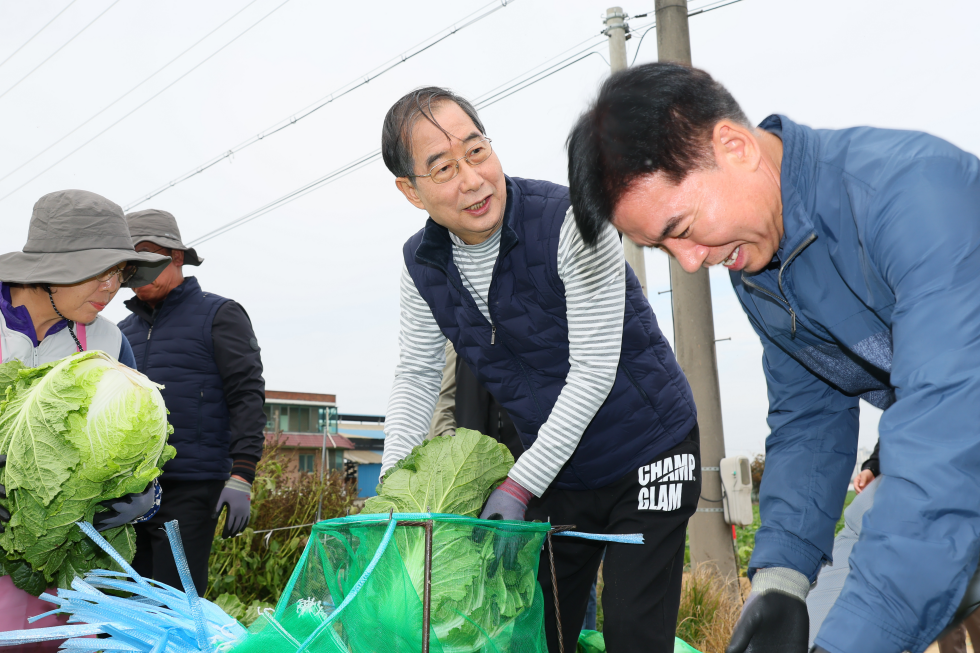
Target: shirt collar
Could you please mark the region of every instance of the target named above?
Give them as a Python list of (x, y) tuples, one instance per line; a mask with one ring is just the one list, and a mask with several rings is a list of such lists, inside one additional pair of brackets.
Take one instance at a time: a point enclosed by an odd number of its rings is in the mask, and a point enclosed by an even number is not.
[(783, 235), (776, 257), (784, 261), (807, 238), (815, 231), (808, 209), (811, 202), (811, 191), (816, 168), (815, 143), (810, 129), (794, 122), (782, 115), (772, 114), (760, 123), (759, 128), (775, 135), (781, 139), (783, 147), (780, 175), (780, 186), (782, 203)]
[[(7, 327), (25, 335), (30, 338), (34, 347), (38, 347), (39, 343), (32, 319), (26, 306), (12, 306), (10, 287), (6, 284), (0, 281), (0, 309)], [(67, 326), (67, 320), (61, 319), (47, 331), (45, 337), (49, 337), (62, 330)]]

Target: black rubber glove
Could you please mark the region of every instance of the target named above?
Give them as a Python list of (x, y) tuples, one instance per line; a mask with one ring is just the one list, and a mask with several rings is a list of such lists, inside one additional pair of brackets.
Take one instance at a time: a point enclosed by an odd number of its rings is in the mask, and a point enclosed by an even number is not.
[(249, 523), (250, 515), (251, 484), (237, 478), (230, 478), (225, 484), (214, 511), (213, 518), (218, 518), (224, 506), (228, 505), (228, 512), (222, 535), (225, 539), (237, 535), (243, 531)]
[(154, 484), (152, 481), (143, 492), (130, 494), (120, 498), (103, 501), (99, 505), (109, 509), (105, 512), (96, 513), (93, 519), (93, 524), (97, 531), (104, 531), (133, 522), (137, 519), (153, 509), (155, 501), (155, 491)]
[(744, 608), (725, 653), (808, 653), (809, 619), (805, 602), (794, 596), (777, 591), (770, 591), (761, 595), (750, 596)]
[[(4, 532), (6, 523), (9, 522), (11, 516), (8, 510), (0, 505), (0, 533)], [(0, 499), (5, 499), (7, 498), (5, 486), (0, 485)], [(0, 468), (6, 465), (7, 455), (0, 455)]]

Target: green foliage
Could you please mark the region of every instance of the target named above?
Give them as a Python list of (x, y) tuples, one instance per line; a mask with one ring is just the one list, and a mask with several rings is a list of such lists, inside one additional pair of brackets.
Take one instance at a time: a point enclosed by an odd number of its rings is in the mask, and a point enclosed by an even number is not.
[(390, 511), (408, 513), (435, 512), (477, 517), (492, 490), (505, 479), (514, 463), (513, 458), (506, 446), (474, 430), (457, 429), (455, 436), (434, 438), (420, 445), (388, 471), (378, 489), (378, 495), (367, 500), (362, 513), (386, 513)]
[[(300, 473), (288, 474), (286, 468), (287, 457), (277, 441), (266, 445), (252, 489), (251, 518), (249, 526), (240, 536), (227, 539), (220, 538), (224, 523), (218, 524), (209, 562), (209, 584), (205, 597), (212, 600), (226, 594), (233, 596), (250, 611), (257, 603), (274, 604), (284, 588), (306, 545), (312, 524), (316, 518), (318, 499), (322, 496), (322, 519), (329, 519), (344, 515), (357, 495), (356, 487), (347, 485), (340, 474), (332, 472), (321, 481), (318, 474)], [(255, 535), (256, 531), (306, 525), (302, 527)]]
[(262, 610), (273, 608), (273, 604), (255, 600), (249, 605), (244, 604), (233, 594), (225, 593), (217, 597), (213, 602), (227, 614), (240, 622), (246, 626), (250, 626), (258, 617)]
[[(37, 595), (52, 583), (67, 589), (74, 578), (94, 568), (113, 568), (112, 558), (96, 547), (83, 535), (74, 522), (92, 521), (101, 501), (143, 491), (175, 452), (166, 442), (171, 429), (158, 385), (99, 351), (79, 353), (37, 368), (27, 368), (17, 361), (0, 365), (0, 453), (8, 456), (7, 463), (0, 471), (0, 484), (6, 485), (7, 499), (0, 501), (13, 515), (0, 540), (0, 566), (20, 588)], [(128, 524), (103, 533), (120, 554), (131, 560), (135, 552), (135, 534)]]

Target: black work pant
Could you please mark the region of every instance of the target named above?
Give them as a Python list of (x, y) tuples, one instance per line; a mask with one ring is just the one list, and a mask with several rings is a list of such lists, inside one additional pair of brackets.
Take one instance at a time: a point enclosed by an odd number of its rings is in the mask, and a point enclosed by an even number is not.
[[(609, 653), (672, 653), (682, 581), (686, 527), (697, 506), (701, 484), (699, 434), (696, 426), (686, 439), (671, 450), (650, 461), (638, 461), (637, 468), (612, 485), (593, 491), (548, 490), (542, 497), (530, 500), (525, 519), (548, 521), (555, 525), (574, 524), (579, 532), (611, 534), (643, 533), (643, 545), (599, 542), (553, 535), (554, 561), (565, 653), (574, 653), (589, 599), (590, 591), (605, 550), (602, 601), (604, 617), (603, 633)], [(545, 623), (550, 653), (559, 651), (551, 572), (547, 545), (543, 551), (538, 576), (545, 598)]]
[(162, 493), (160, 509), (156, 515), (146, 522), (135, 525), (136, 535), (136, 552), (132, 565), (139, 574), (179, 589), (183, 589), (164, 523), (177, 519), (183, 547), (197, 593), (203, 596), (207, 588), (208, 578), (208, 563), (217, 522), (212, 516), (225, 482), (220, 480), (188, 481), (161, 479)]

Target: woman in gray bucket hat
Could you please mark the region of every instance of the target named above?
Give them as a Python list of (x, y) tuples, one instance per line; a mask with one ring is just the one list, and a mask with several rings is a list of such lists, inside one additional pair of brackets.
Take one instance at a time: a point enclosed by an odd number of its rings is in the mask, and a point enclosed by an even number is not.
[[(45, 195), (35, 204), (24, 251), (0, 254), (0, 364), (16, 360), (29, 367), (35, 367), (87, 349), (104, 351), (132, 368), (136, 367), (132, 349), (115, 324), (99, 315), (122, 286), (135, 287), (152, 282), (166, 267), (171, 258), (156, 254), (135, 252), (122, 208), (97, 194), (78, 190), (64, 190)], [(27, 618), (48, 611), (51, 605), (17, 588), (8, 575), (0, 577), (0, 630), (20, 630), (61, 624), (52, 616), (28, 625)], [(97, 515), (96, 528), (103, 530), (152, 516), (160, 501), (160, 486), (155, 481), (142, 493), (106, 502), (108, 510)], [(0, 531), (11, 516), (7, 509), (0, 506)], [(6, 456), (0, 455), (0, 466), (6, 465)], [(0, 499), (7, 496), (0, 484)]]

